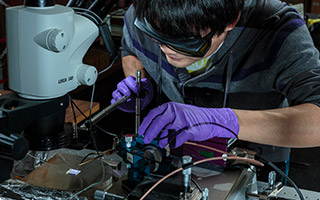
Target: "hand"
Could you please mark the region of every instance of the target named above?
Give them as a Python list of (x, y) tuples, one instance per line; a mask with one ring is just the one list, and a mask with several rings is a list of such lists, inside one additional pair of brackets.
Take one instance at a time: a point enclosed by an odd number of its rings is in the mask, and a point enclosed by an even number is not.
[[(113, 99), (111, 100), (111, 104), (112, 104), (118, 100), (123, 96), (131, 96), (132, 92), (136, 94), (139, 94), (139, 90), (138, 85), (135, 79), (136, 78), (132, 76), (128, 76), (120, 82), (118, 83), (117, 88), (112, 94)], [(151, 83), (146, 78), (142, 78), (140, 84), (142, 92), (145, 91), (146, 95), (142, 97), (141, 98), (141, 109), (143, 110), (151, 101), (153, 97), (153, 87)], [(135, 112), (135, 98), (131, 97), (124, 103), (118, 106), (118, 110), (119, 109), (126, 112), (131, 112), (129, 113)]]
[(141, 124), (138, 131), (139, 135), (144, 135), (144, 142), (149, 143), (160, 134), (159, 146), (163, 148), (168, 144), (168, 130), (173, 129), (176, 136), (174, 136), (176, 142), (173, 147), (177, 148), (185, 142), (189, 140), (196, 141), (203, 141), (214, 137), (231, 138), (237, 138), (239, 130), (238, 118), (231, 108), (204, 108), (191, 105), (182, 104), (173, 102), (168, 102), (150, 111)]

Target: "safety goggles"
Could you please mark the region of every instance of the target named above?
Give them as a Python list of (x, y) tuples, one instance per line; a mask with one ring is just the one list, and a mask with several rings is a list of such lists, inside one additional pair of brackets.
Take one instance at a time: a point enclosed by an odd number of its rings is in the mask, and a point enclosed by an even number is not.
[(147, 35), (150, 38), (157, 43), (161, 45), (165, 45), (169, 48), (179, 53), (187, 56), (198, 57), (202, 57), (206, 54), (209, 49), (211, 45), (211, 38), (212, 38), (214, 34), (212, 31), (204, 37), (193, 37), (182, 39), (175, 39), (169, 38), (160, 34), (155, 31), (147, 21), (146, 19), (140, 20), (136, 17), (134, 24), (134, 25)]

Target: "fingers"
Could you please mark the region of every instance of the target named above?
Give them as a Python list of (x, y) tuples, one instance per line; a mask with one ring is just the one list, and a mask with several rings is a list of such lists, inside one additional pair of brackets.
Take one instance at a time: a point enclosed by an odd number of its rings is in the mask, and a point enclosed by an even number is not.
[(176, 148), (182, 145), (190, 139), (189, 134), (187, 131), (183, 131), (181, 132), (177, 135), (176, 136), (176, 140), (175, 138), (176, 143), (175, 144), (175, 148)]
[(128, 76), (128, 77), (124, 79), (120, 82), (117, 84), (117, 88), (112, 94), (113, 100), (112, 98), (111, 103), (113, 103), (115, 102), (124, 96), (131, 96), (131, 90), (135, 92), (136, 91), (138, 90), (137, 84), (134, 77), (130, 76)]
[(166, 134), (162, 134), (161, 137), (162, 138), (164, 139), (159, 140), (159, 147), (162, 148), (166, 147), (168, 143), (168, 138), (165, 136), (167, 136), (167, 132)]
[(151, 83), (147, 78), (143, 78), (142, 80), (141, 78), (141, 87), (149, 92), (151, 91), (149, 90), (153, 90), (153, 87)]
[[(159, 139), (159, 146), (162, 148), (166, 147), (168, 143), (175, 142), (173, 141), (172, 141), (172, 137), (173, 139), (174, 135), (169, 135), (169, 130), (174, 130), (173, 127), (172, 123), (170, 123), (165, 127), (163, 129), (161, 135)], [(171, 132), (170, 134), (172, 134)]]
[[(175, 117), (173, 112), (170, 112), (166, 109), (168, 109), (167, 104), (164, 104), (150, 111), (149, 113), (144, 119), (140, 126), (138, 131), (139, 135), (143, 135), (144, 133), (144, 141), (145, 143), (149, 143), (158, 136), (161, 131), (165, 128), (172, 123)], [(165, 136), (166, 132), (163, 132), (161, 136), (159, 137), (161, 137)], [(162, 143), (160, 144), (165, 144), (165, 139), (164, 141), (159, 141)]]
[(190, 139), (190, 134), (186, 131), (177, 132), (177, 130), (173, 129), (176, 127), (172, 124), (168, 125), (163, 131), (161, 135), (161, 138), (165, 138), (159, 141), (159, 146), (162, 148), (164, 148), (169, 142), (171, 147), (177, 148), (182, 145)]
[(145, 134), (145, 133), (149, 128), (149, 127), (154, 120), (154, 118), (158, 117), (158, 115), (163, 113), (163, 110), (167, 109), (162, 105), (158, 107), (151, 110), (148, 114), (143, 120), (140, 126), (138, 131), (139, 135), (141, 135)]
[(124, 79), (124, 80), (118, 83), (117, 88), (117, 89), (122, 95), (129, 96), (131, 95), (131, 90), (129, 89), (131, 89), (127, 84), (126, 79)]
[[(130, 90), (137, 94), (138, 92), (139, 94), (139, 88), (135, 78), (131, 76), (127, 76), (129, 77), (125, 78), (123, 82), (126, 85), (122, 85), (120, 86), (124, 88), (119, 88), (120, 92), (122, 89), (126, 92), (128, 91), (125, 91), (129, 89), (130, 92)], [(131, 95), (131, 92), (130, 93)]]
[(112, 95), (113, 99), (112, 98), (111, 103), (113, 103), (120, 99), (120, 98), (124, 95), (120, 93), (118, 89), (114, 91), (113, 91)]

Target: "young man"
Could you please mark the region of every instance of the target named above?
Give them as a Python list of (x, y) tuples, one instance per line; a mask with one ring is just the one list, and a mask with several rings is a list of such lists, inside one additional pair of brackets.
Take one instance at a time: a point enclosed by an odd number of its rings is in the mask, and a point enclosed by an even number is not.
[[(160, 137), (160, 147), (168, 145), (168, 130), (172, 129), (176, 132), (175, 148), (189, 140), (201, 141), (216, 137), (237, 138), (242, 141), (246, 141), (246, 146), (274, 163), (283, 162), (288, 158), (290, 151), (288, 147), (308, 147), (320, 145), (320, 69), (319, 54), (302, 19), (295, 10), (279, 0), (196, 0), (135, 0), (125, 15), (125, 22), (122, 43), (122, 58), (124, 72), (127, 78), (119, 83), (117, 90), (113, 92), (112, 104), (123, 95), (129, 95), (133, 92), (137, 93), (137, 85), (134, 77), (137, 70), (142, 70), (142, 77), (150, 77), (157, 83), (158, 93), (162, 90), (171, 101), (151, 110), (144, 119), (139, 129), (139, 134), (144, 135), (144, 140), (147, 144), (156, 137)], [(142, 100), (142, 108), (149, 103), (153, 95), (151, 82), (144, 78), (141, 83), (142, 89), (149, 92)], [(134, 101), (130, 100), (119, 108), (128, 112), (134, 111)]]

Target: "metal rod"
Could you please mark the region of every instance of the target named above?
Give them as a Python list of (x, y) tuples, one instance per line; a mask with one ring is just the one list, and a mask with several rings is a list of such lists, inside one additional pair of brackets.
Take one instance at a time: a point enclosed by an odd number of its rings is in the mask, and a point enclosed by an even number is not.
[(141, 71), (137, 70), (136, 73), (136, 80), (138, 85), (139, 91), (139, 92), (136, 97), (136, 105), (135, 109), (136, 107), (135, 123), (135, 133), (138, 134), (138, 130), (140, 125), (140, 121), (141, 107), (141, 101), (139, 93), (140, 93), (141, 87)]
[(101, 111), (95, 115), (93, 116), (91, 120), (92, 124), (96, 124), (99, 121), (104, 117), (111, 113), (114, 110), (121, 104), (127, 101), (131, 96), (124, 96), (122, 97), (114, 103), (110, 105), (106, 108)]

